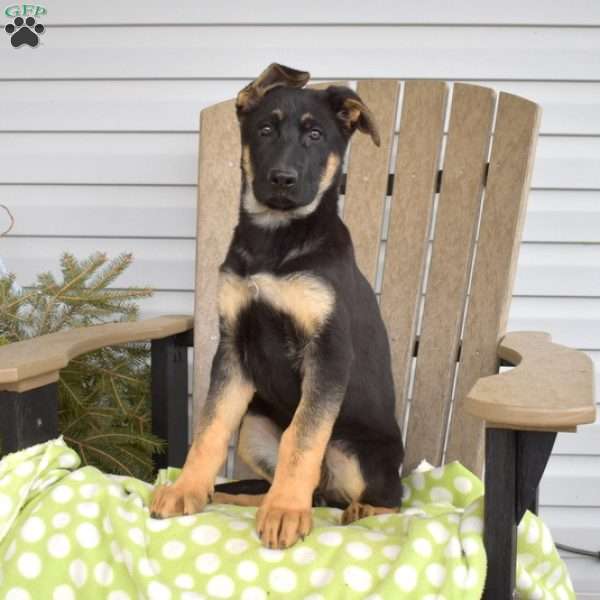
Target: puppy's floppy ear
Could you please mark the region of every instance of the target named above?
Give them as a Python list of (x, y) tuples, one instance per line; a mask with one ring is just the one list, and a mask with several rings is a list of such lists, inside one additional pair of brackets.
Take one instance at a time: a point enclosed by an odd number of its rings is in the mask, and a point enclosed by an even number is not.
[(380, 146), (380, 137), (376, 123), (372, 113), (358, 95), (350, 88), (338, 86), (329, 86), (326, 91), (329, 96), (330, 103), (335, 113), (336, 117), (350, 135), (358, 128), (361, 132), (369, 134), (376, 146)]
[(276, 63), (272, 63), (252, 82), (240, 91), (236, 100), (236, 107), (238, 114), (248, 112), (254, 108), (268, 91), (274, 88), (282, 86), (297, 88), (301, 88), (307, 83), (310, 78), (310, 74), (308, 72), (296, 70)]

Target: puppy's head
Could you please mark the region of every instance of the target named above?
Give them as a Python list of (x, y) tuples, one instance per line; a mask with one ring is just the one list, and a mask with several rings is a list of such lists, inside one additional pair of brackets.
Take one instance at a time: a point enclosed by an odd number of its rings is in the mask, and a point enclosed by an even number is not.
[(338, 185), (343, 157), (349, 140), (356, 129), (370, 134), (375, 144), (380, 145), (377, 127), (369, 110), (355, 92), (345, 87), (331, 86), (324, 90), (303, 89), (310, 74), (272, 63), (261, 75), (238, 94), (236, 107), (241, 129), (243, 189), (242, 194), (242, 208), (256, 224), (272, 227), (288, 224), (293, 219), (306, 217), (317, 209), (324, 194), (330, 187)]

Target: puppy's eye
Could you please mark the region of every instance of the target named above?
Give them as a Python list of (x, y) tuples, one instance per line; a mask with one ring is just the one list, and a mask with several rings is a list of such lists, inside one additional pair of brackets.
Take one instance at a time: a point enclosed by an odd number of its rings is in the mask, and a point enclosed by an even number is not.
[(273, 128), (271, 125), (267, 124), (260, 127), (259, 132), (261, 136), (269, 136), (273, 132)]
[(343, 120), (349, 120), (350, 118), (350, 114), (348, 110), (344, 109), (341, 109), (337, 114), (338, 117)]
[(314, 128), (310, 130), (309, 135), (310, 139), (313, 140), (317, 140), (321, 139), (322, 135), (322, 132), (318, 129)]

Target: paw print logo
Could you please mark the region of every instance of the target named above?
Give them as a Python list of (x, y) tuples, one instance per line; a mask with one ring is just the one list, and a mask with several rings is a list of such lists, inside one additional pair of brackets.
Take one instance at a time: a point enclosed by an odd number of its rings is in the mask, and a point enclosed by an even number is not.
[(5, 32), (12, 36), (10, 38), (12, 46), (16, 48), (24, 44), (34, 47), (38, 46), (39, 40), (38, 35), (44, 33), (45, 29), (44, 25), (38, 23), (37, 25), (34, 18), (30, 16), (24, 20), (22, 17), (18, 16), (10, 23), (5, 26)]

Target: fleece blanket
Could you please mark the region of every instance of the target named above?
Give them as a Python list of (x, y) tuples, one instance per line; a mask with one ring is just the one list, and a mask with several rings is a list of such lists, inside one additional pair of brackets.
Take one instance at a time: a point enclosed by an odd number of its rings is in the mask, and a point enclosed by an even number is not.
[[(412, 473), (404, 479), (405, 496), (401, 513), (370, 517), (346, 526), (340, 526), (340, 509), (314, 508), (314, 530), (304, 541), (285, 551), (262, 548), (254, 531), (255, 509), (212, 504), (201, 514), (164, 520), (150, 519), (148, 508), (153, 486), (132, 478), (109, 475), (81, 463), (79, 456), (60, 438), (4, 457), (0, 463), (0, 598), (8, 600), (69, 600), (82, 598), (116, 600), (154, 600), (224, 598), (255, 600), (282, 598), (307, 600), (412, 598), (424, 600), (476, 599), (481, 597), (486, 571), (486, 558), (482, 539), (483, 515), (482, 483), (459, 463)], [(517, 585), (522, 599), (575, 599), (569, 576), (554, 546), (551, 535), (540, 519), (528, 512), (519, 527)], [(169, 469), (160, 472), (156, 483), (175, 480), (179, 470)]]

